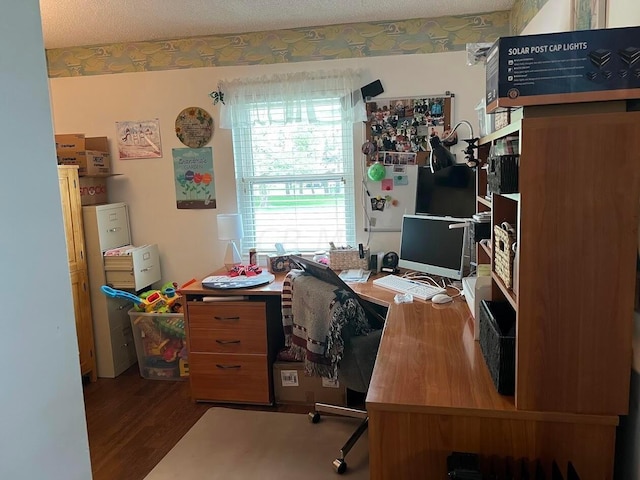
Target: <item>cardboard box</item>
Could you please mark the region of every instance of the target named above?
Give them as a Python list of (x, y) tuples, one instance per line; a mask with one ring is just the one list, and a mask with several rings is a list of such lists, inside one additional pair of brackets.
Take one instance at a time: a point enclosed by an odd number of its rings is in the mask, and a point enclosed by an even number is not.
[(507, 107), (616, 100), (640, 97), (640, 47), (637, 40), (640, 36), (640, 27), (577, 31), (525, 36), (504, 37), (497, 40), (488, 52), (486, 70), (486, 98), (487, 112), (492, 112), (499, 107)]
[(340, 406), (346, 406), (346, 388), (337, 382), (333, 382), (325, 378), (305, 375), (303, 362), (279, 362), (274, 362), (273, 371), (274, 394), (276, 403), (285, 404), (300, 404), (311, 405), (317, 402), (327, 403)]
[(111, 173), (110, 158), (110, 154), (106, 152), (86, 150), (88, 151), (71, 151), (58, 153), (57, 160), (59, 165), (79, 165), (79, 176), (90, 175), (107, 175)]
[(94, 205), (108, 203), (107, 177), (89, 177), (83, 176), (79, 178), (81, 205)]
[(107, 137), (85, 137), (84, 134), (63, 134), (59, 135), (55, 135), (57, 159), (59, 165), (79, 165), (79, 175), (107, 175), (111, 173), (109, 146)]
[(64, 152), (75, 152), (89, 150), (93, 150), (103, 152), (109, 152), (108, 137), (87, 137), (83, 134), (61, 134), (55, 135), (56, 149), (57, 153)]

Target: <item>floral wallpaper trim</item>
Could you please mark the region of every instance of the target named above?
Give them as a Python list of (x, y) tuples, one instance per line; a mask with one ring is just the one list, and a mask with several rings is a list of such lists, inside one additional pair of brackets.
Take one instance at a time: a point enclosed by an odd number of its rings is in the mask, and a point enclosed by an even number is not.
[(516, 0), (510, 14), (510, 24), (511, 26), (510, 35), (514, 36), (516, 35), (520, 35), (521, 33), (531, 20), (549, 0)]
[(204, 67), (267, 64), (378, 56), (445, 52), (464, 50), (467, 43), (490, 42), (509, 34), (509, 10), (491, 13), (379, 22), (357, 23), (315, 27), (155, 41), (61, 48), (46, 51), (49, 78), (182, 69)]

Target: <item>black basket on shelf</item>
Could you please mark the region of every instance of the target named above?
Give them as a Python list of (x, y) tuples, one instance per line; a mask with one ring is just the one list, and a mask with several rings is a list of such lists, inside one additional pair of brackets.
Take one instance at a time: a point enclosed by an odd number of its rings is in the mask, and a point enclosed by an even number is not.
[(515, 312), (509, 303), (483, 300), (480, 303), (480, 322), (479, 342), (486, 363), (494, 384), (498, 392), (503, 395), (513, 395), (515, 391), (515, 333), (516, 327)]
[(488, 168), (487, 172), (488, 192), (501, 194), (518, 192), (518, 181), (519, 155), (514, 154), (512, 155), (504, 155), (492, 156), (488, 158)]

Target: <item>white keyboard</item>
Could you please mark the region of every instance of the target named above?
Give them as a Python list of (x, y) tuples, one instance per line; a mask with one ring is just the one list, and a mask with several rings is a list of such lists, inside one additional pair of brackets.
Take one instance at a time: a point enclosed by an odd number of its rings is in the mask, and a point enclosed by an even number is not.
[(441, 288), (393, 275), (387, 275), (374, 280), (373, 284), (377, 286), (382, 287), (401, 293), (408, 293), (419, 299), (425, 300), (429, 300), (435, 295), (441, 293), (446, 293), (446, 290)]

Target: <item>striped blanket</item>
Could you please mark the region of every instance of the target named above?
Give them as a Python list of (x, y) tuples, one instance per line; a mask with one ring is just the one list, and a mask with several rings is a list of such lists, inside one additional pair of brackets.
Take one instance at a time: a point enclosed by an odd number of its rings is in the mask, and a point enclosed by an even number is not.
[(318, 279), (299, 270), (292, 270), (286, 276), (283, 283), (282, 304), (282, 314), (286, 348), (283, 356), (300, 361), (304, 361), (306, 375), (327, 377), (333, 380), (337, 379), (337, 370), (344, 351), (343, 331), (346, 327), (350, 336), (365, 335), (371, 331), (362, 307), (350, 292)]

